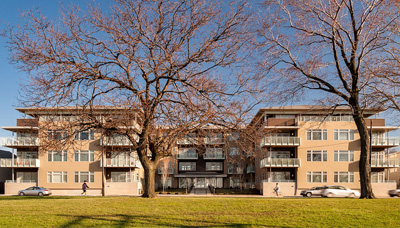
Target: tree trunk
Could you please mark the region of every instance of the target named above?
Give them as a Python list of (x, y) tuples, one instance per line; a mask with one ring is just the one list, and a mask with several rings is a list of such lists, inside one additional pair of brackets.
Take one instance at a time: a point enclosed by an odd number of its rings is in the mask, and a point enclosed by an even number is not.
[(141, 197), (156, 198), (157, 196), (155, 192), (155, 170), (156, 172), (155, 165), (153, 164), (142, 164), (144, 169), (145, 181), (144, 189), (144, 193)]
[(375, 198), (372, 189), (370, 174), (370, 158), (371, 154), (370, 139), (368, 129), (364, 118), (362, 114), (360, 109), (356, 109), (353, 107), (354, 112), (353, 117), (357, 127), (360, 137), (360, 146), (361, 150), (359, 162), (359, 172), (360, 178), (361, 194), (360, 198), (365, 198), (370, 199)]

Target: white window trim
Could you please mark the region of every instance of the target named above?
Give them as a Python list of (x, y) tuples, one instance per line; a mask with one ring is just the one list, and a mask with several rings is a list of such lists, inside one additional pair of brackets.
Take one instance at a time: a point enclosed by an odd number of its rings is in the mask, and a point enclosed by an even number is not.
[[(307, 153), (307, 161), (310, 162), (327, 162), (327, 151), (325, 150), (308, 150)], [(321, 161), (314, 161), (313, 158), (313, 154), (316, 153), (320, 153), (321, 157)], [(308, 160), (308, 155), (310, 151), (311, 157), (310, 155), (310, 160)], [(323, 159), (326, 158), (326, 160)]]
[[(350, 141), (354, 140), (354, 129), (334, 129), (334, 140), (337, 141)], [(349, 139), (339, 139), (340, 133), (347, 133), (347, 138)]]
[[(327, 129), (307, 129), (307, 135), (306, 139), (308, 140), (319, 141), (327, 140)], [(321, 134), (321, 139), (314, 139), (313, 136), (314, 131), (315, 133), (320, 132)], [(309, 136), (310, 133), (310, 138)]]
[[(68, 160), (68, 152), (66, 151), (47, 151), (47, 161), (50, 162), (67, 162)], [(61, 161), (54, 161), (54, 154), (57, 153), (61, 153), (61, 157), (62, 157)], [(49, 153), (51, 153), (51, 160), (49, 160)]]
[[(79, 151), (74, 151), (74, 161), (77, 162), (93, 162), (94, 160), (94, 151), (92, 150), (77, 150)], [(81, 161), (81, 156), (82, 152), (88, 152), (88, 159), (89, 157), (88, 161)], [(78, 160), (76, 160), (76, 154), (78, 154)], [(93, 156), (90, 155), (93, 154)]]
[[(354, 183), (354, 172), (340, 171), (342, 172), (334, 172), (334, 183)], [(348, 181), (346, 182), (341, 182), (340, 180), (340, 176), (342, 175), (347, 175), (347, 177)], [(353, 180), (352, 182), (351, 180), (351, 176)], [(336, 178), (337, 180), (337, 181), (335, 180)]]
[[(327, 172), (325, 171), (307, 171), (307, 183), (327, 183)], [(320, 175), (321, 177), (321, 182), (314, 182), (313, 180), (313, 176), (316, 175)], [(310, 182), (308, 177), (308, 176), (312, 177), (310, 179), (311, 180)]]
[[(74, 179), (75, 183), (83, 183), (84, 181), (85, 180), (81, 180), (81, 173), (88, 173), (89, 178), (87, 179), (86, 180), (87, 183), (94, 183), (94, 172), (86, 171), (76, 171), (74, 174)], [(78, 174), (78, 182), (76, 182), (76, 177)], [(91, 181), (91, 177), (93, 176), (93, 181)]]
[[(47, 174), (47, 183), (67, 183), (68, 175), (69, 174), (65, 171), (48, 171)], [(54, 174), (57, 173), (61, 173), (61, 182), (54, 182), (53, 180), (54, 178)], [(51, 177), (49, 181), (49, 176)]]
[[(334, 153), (334, 162), (352, 162), (354, 161), (354, 151), (350, 150), (335, 150)], [(348, 158), (347, 161), (340, 161), (340, 154), (342, 153), (347, 153)], [(351, 156), (352, 154), (353, 156)], [(350, 158), (352, 157), (352, 159)]]

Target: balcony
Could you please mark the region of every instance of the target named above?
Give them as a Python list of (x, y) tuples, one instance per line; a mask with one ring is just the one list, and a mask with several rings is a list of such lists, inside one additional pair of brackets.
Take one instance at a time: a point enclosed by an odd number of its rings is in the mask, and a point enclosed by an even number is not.
[(225, 159), (225, 154), (222, 152), (206, 152), (205, 154), (204, 152), (203, 159), (206, 160), (222, 159)]
[(255, 173), (255, 167), (253, 166), (248, 166), (246, 169), (246, 173)]
[(0, 167), (17, 168), (25, 168), (23, 167), (30, 168), (39, 168), (40, 166), (40, 160), (38, 159), (18, 159), (7, 158), (3, 159), (0, 159)]
[[(167, 173), (168, 174), (174, 174), (175, 173), (175, 169), (173, 168), (168, 168)], [(160, 168), (158, 168), (158, 174), (162, 175), (163, 173), (164, 175), (165, 170)]]
[(225, 142), (224, 143), (224, 138), (220, 137), (207, 137), (205, 138), (204, 139), (204, 143), (207, 144), (224, 144)]
[(385, 160), (375, 159), (371, 159), (371, 167), (375, 168), (379, 168), (396, 167), (400, 167), (400, 159), (393, 159)]
[(300, 167), (300, 159), (296, 158), (265, 158), (260, 161), (260, 168), (271, 167)]
[(177, 155), (177, 159), (184, 159), (197, 160), (198, 158), (198, 154), (196, 153), (178, 153)]
[(136, 168), (140, 168), (142, 167), (140, 161), (136, 159), (132, 158), (128, 159), (114, 158), (106, 158), (104, 163), (104, 165), (102, 159), (100, 162), (100, 167), (104, 167), (103, 166), (107, 168), (118, 168), (123, 167)]
[(300, 137), (290, 136), (265, 136), (260, 144), (260, 147), (269, 146), (300, 146)]
[(199, 141), (198, 138), (180, 138), (182, 139), (178, 139), (177, 142), (178, 145), (189, 145), (198, 144)]
[(0, 143), (2, 146), (9, 147), (26, 147), (39, 146), (39, 138), (37, 137), (33, 137), (33, 136), (31, 137), (4, 137), (0, 138)]
[(110, 137), (104, 136), (100, 143), (103, 146), (131, 146), (133, 145), (131, 141), (126, 137), (120, 137), (122, 136), (114, 137)]
[(244, 169), (240, 167), (231, 167), (229, 168), (228, 169), (228, 174), (242, 174), (244, 173)]
[(378, 138), (372, 138), (372, 143), (371, 141), (372, 146), (381, 146), (385, 147), (398, 146), (400, 145), (400, 137), (389, 137), (391, 138), (386, 138), (382, 139)]

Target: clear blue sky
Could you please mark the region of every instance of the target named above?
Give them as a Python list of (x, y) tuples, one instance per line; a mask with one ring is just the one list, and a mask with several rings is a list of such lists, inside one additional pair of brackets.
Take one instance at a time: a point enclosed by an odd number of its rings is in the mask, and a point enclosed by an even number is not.
[[(23, 72), (19, 72), (14, 65), (9, 64), (9, 55), (8, 51), (5, 47), (6, 39), (0, 36), (0, 77), (1, 81), (0, 86), (0, 126), (16, 126), (16, 119), (24, 116), (14, 109), (18, 106), (19, 87), (19, 83), (26, 79), (26, 74)], [(35, 9), (37, 6), (43, 14), (51, 18), (57, 18), (61, 7), (60, 3), (66, 6), (70, 4), (78, 4), (83, 10), (87, 4), (92, 2), (92, 0), (64, 0), (60, 1), (54, 0), (0, 0), (0, 21), (11, 25), (15, 25), (19, 23), (19, 16), (23, 11)], [(0, 129), (0, 137), (11, 136), (10, 132)], [(387, 124), (398, 126), (398, 118), (387, 121)], [(103, 2), (103, 6), (107, 4), (107, 0), (97, 0), (96, 3)], [(390, 135), (399, 135), (397, 132)], [(1, 22), (0, 28), (4, 28)], [(386, 115), (380, 115), (380, 117), (386, 117)]]

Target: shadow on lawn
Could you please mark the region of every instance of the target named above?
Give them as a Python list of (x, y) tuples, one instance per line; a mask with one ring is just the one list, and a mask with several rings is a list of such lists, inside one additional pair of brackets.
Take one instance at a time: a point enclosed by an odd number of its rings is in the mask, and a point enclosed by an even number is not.
[[(157, 227), (161, 226), (172, 227), (248, 227), (252, 224), (233, 223), (221, 222), (214, 222), (205, 221), (198, 219), (194, 219), (166, 218), (159, 216), (134, 216), (122, 214), (114, 214), (116, 215), (81, 216), (77, 216), (57, 215), (63, 217), (67, 217), (71, 220), (66, 223), (59, 226), (60, 227), (75, 227), (84, 225), (85, 220), (97, 220), (89, 222), (88, 226), (102, 226), (127, 227), (137, 226), (142, 227)], [(194, 225), (190, 225), (191, 222)]]
[(39, 200), (56, 199), (71, 199), (76, 198), (78, 197), (68, 196), (41, 196), (43, 197), (37, 196), (2, 196), (1, 198), (0, 196), (0, 201), (7, 200), (36, 200), (41, 199)]

